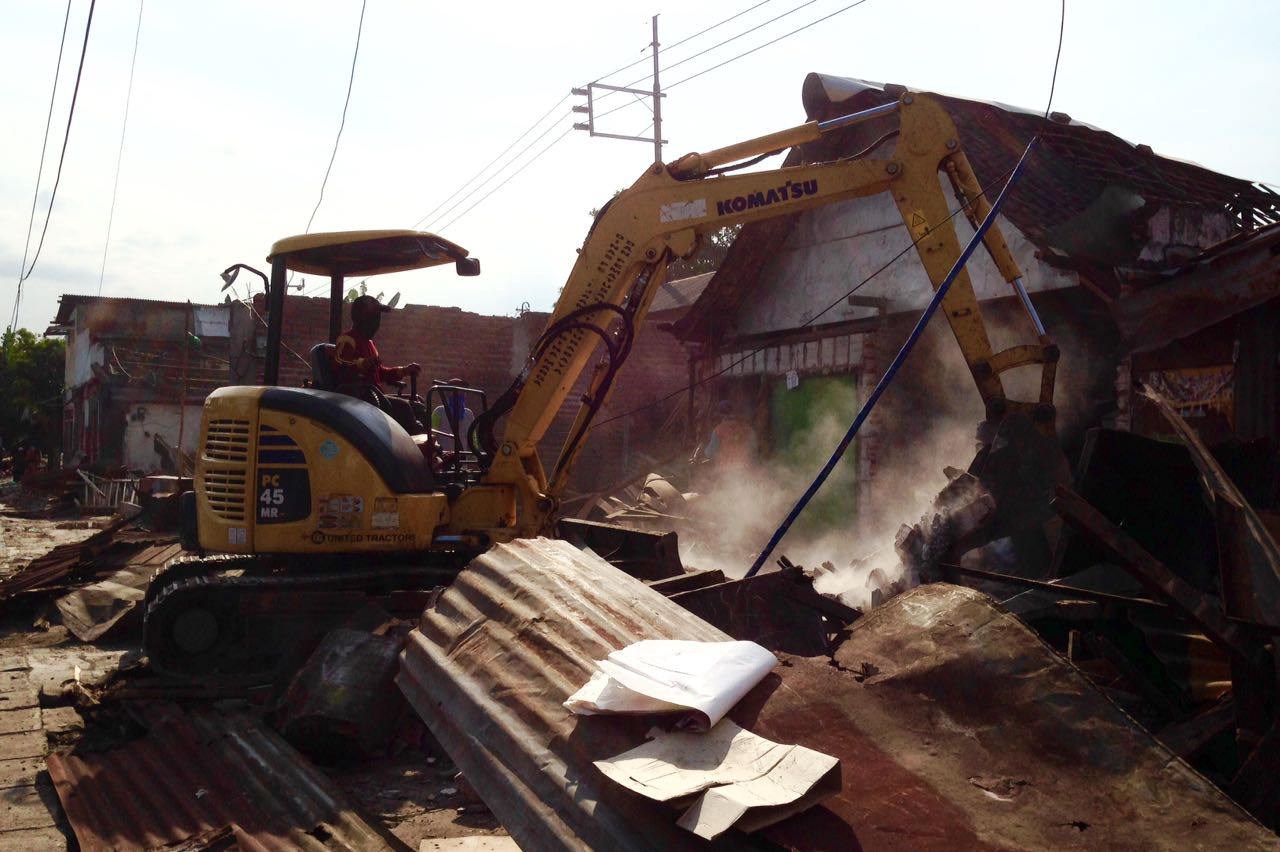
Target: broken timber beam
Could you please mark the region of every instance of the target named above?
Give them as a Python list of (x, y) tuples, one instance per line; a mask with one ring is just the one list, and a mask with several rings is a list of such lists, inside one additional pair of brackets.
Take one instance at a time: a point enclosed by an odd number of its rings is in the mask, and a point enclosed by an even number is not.
[(1217, 605), (1215, 598), (1201, 592), (1180, 578), (1075, 492), (1063, 486), (1058, 486), (1052, 505), (1063, 519), (1112, 556), (1154, 596), (1182, 613), (1200, 627), (1209, 638), (1233, 657), (1246, 664), (1253, 674), (1270, 682), (1275, 675), (1266, 650), (1251, 638), (1240, 626), (1230, 621)]

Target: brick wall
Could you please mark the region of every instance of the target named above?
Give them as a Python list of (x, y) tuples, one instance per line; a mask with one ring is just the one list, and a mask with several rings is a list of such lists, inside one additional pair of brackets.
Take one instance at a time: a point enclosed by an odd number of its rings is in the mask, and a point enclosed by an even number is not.
[[(530, 349), (547, 323), (548, 313), (528, 312), (517, 317), (481, 315), (449, 307), (409, 305), (385, 314), (376, 341), (385, 364), (417, 362), (423, 365), (423, 388), (434, 379), (464, 378), (469, 385), (485, 390), (491, 403), (506, 389), (522, 367)], [(609, 403), (597, 418), (597, 423), (652, 402), (687, 383), (687, 354), (683, 345), (656, 325), (672, 321), (666, 313), (650, 317), (617, 381)], [(677, 398), (593, 430), (576, 468), (572, 486), (585, 491), (621, 480), (628, 462), (637, 455), (659, 457), (668, 452), (656, 430), (681, 398)], [(311, 347), (328, 338), (328, 299), (288, 296), (281, 338), (285, 346), (280, 365), (280, 384), (299, 387), (311, 376), (307, 357)], [(591, 362), (540, 444), (540, 455), (549, 472), (567, 436), (595, 362)], [(259, 352), (265, 340), (266, 326), (258, 322)], [(254, 309), (265, 318), (264, 299), (257, 296)], [(263, 364), (259, 361), (255, 374), (260, 382)], [(344, 328), (350, 317), (344, 309)]]

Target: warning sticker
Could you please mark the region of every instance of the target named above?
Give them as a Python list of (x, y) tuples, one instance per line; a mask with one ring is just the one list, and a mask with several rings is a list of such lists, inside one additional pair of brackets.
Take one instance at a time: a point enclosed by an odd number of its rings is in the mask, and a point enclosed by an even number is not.
[(921, 211), (917, 210), (912, 212), (909, 218), (909, 229), (917, 242), (927, 236), (930, 230), (927, 219)]
[(400, 526), (398, 510), (398, 498), (384, 497), (374, 498), (373, 511), (371, 515), (371, 527), (375, 529), (394, 529)]
[(362, 497), (349, 494), (335, 493), (318, 495), (317, 502), (318, 526), (323, 529), (359, 529), (362, 525), (364, 503)]

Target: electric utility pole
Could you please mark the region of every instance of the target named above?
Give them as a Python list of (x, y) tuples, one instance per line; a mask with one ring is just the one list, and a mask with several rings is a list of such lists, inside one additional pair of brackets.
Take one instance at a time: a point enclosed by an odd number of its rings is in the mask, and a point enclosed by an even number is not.
[[(661, 99), (666, 95), (661, 91), (659, 77), (659, 64), (658, 15), (652, 17), (652, 44), (653, 65), (652, 90), (645, 90), (614, 86), (591, 81), (585, 88), (575, 88), (570, 91), (575, 96), (586, 97), (586, 105), (574, 105), (573, 112), (587, 114), (586, 123), (574, 123), (574, 129), (589, 131), (590, 136), (647, 142), (652, 141), (655, 153), (655, 163), (662, 163), (662, 146), (666, 143), (661, 134)], [(632, 94), (638, 98), (652, 97), (653, 129), (653, 137), (625, 135), (603, 132), (596, 129), (595, 90)]]

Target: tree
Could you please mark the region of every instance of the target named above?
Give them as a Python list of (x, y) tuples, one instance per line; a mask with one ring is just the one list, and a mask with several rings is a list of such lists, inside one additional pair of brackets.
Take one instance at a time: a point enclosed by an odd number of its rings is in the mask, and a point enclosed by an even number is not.
[[(675, 280), (717, 270), (727, 255), (730, 247), (741, 229), (741, 225), (724, 226), (706, 236), (694, 254), (688, 258), (679, 258), (668, 265), (666, 280)], [(603, 208), (592, 208), (588, 214), (594, 219), (601, 213)], [(611, 200), (616, 199), (623, 190), (619, 189), (614, 192)]]
[(0, 433), (7, 448), (11, 448), (21, 439), (30, 438), (46, 455), (59, 447), (61, 436), (61, 415), (65, 358), (65, 340), (54, 338), (40, 339), (27, 329), (9, 329), (0, 337), (0, 401)]
[(706, 236), (695, 253), (688, 258), (677, 259), (668, 266), (667, 279), (675, 280), (718, 270), (740, 230), (740, 224), (720, 228)]

